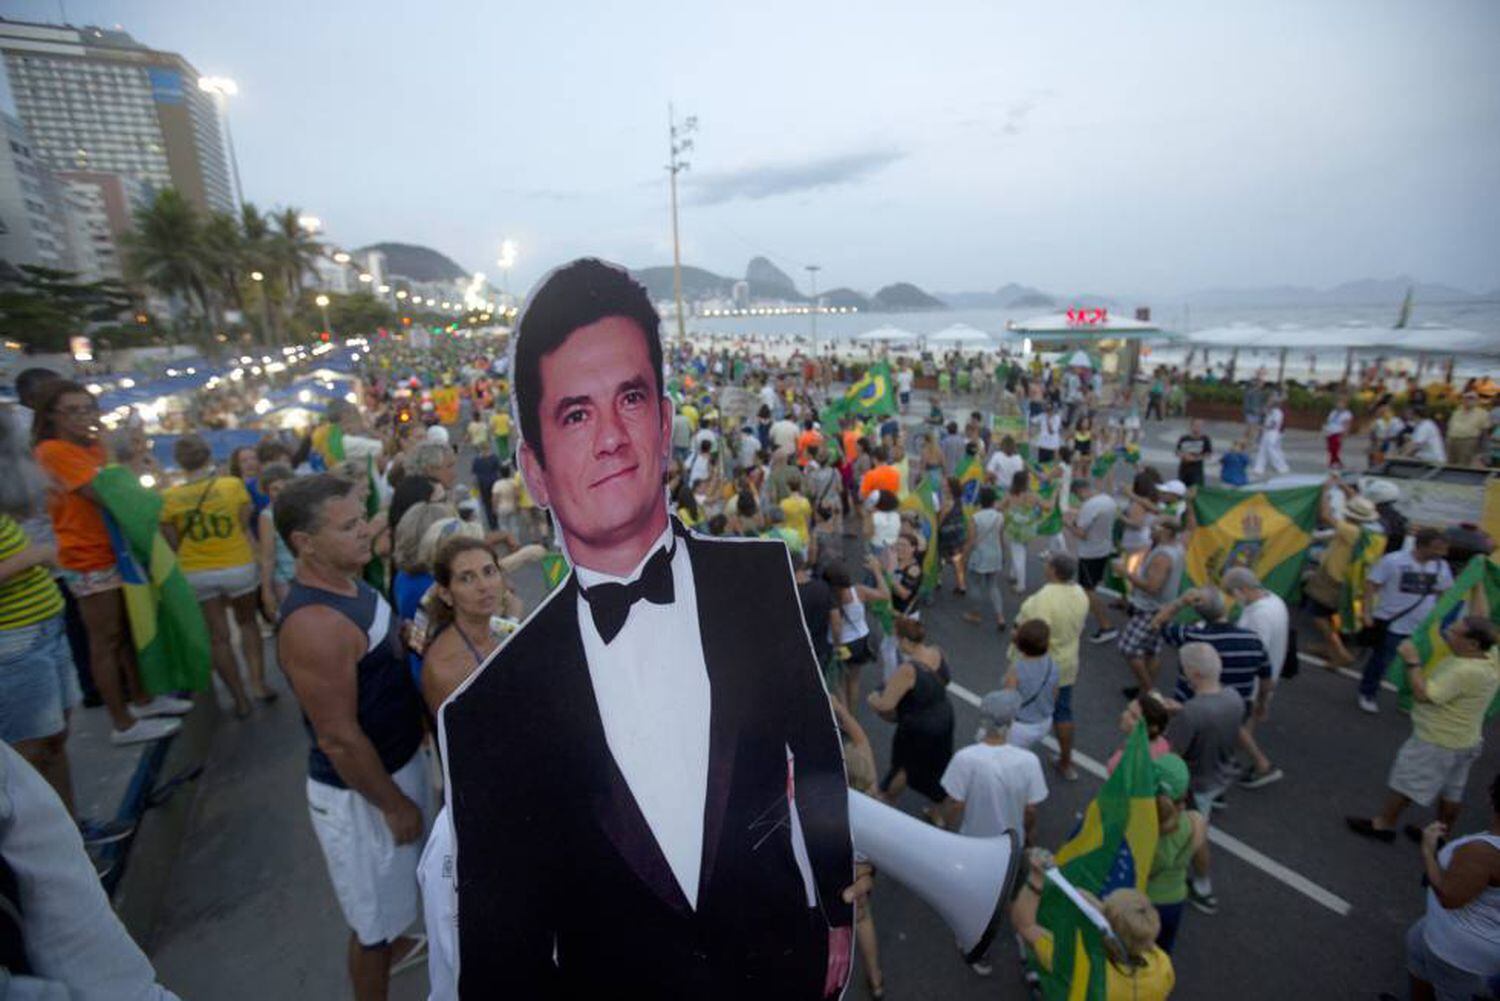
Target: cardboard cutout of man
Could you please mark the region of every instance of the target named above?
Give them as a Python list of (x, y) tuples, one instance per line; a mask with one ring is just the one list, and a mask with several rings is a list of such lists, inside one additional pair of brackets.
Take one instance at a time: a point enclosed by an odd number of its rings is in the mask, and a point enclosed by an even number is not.
[(816, 999), (840, 994), (850, 966), (852, 913), (842, 894), (854, 878), (841, 745), (800, 609), (787, 550), (781, 541), (700, 539), (668, 516), (664, 485), (674, 408), (664, 392), (658, 317), (643, 288), (616, 266), (584, 258), (550, 273), (534, 291), (517, 327), (512, 363), (522, 471), (533, 498), (550, 509), (574, 571), (440, 711), (456, 852), (460, 995), (466, 998), (598, 997)]

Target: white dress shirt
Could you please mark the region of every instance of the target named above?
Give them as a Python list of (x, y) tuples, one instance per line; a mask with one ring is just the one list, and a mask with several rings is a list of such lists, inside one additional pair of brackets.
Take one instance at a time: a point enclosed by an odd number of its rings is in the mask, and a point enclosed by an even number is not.
[[(607, 645), (595, 626), (588, 600), (580, 594), (577, 601), (578, 621), (592, 685), (610, 751), (689, 904), (695, 907), (701, 866), (710, 737), (711, 695), (690, 560), (685, 543), (678, 539), (672, 562), (674, 602), (660, 606), (641, 598), (632, 605), (626, 623)], [(670, 525), (628, 577), (616, 577), (576, 566), (577, 581), (582, 589), (609, 582), (627, 584), (638, 578), (645, 564), (658, 549), (675, 544)]]

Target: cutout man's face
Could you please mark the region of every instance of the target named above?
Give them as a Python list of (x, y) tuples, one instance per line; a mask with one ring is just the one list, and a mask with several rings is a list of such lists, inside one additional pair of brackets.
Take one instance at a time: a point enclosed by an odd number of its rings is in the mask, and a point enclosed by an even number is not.
[(539, 502), (549, 507), (568, 539), (596, 552), (629, 542), (653, 526), (658, 532), (667, 526), (663, 482), (672, 417), (671, 403), (659, 395), (644, 333), (634, 321), (621, 317), (607, 317), (572, 332), (559, 348), (541, 359), (540, 370), (542, 391), (537, 410), (544, 467), (529, 446), (522, 447), (522, 462), (529, 488)]

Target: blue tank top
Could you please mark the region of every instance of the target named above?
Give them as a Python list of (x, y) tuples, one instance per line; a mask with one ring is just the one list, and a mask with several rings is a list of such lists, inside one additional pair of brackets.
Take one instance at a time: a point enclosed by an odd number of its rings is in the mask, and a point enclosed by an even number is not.
[[(362, 581), (356, 581), (357, 595), (349, 596), (314, 587), (294, 579), (279, 614), (283, 623), (296, 611), (311, 604), (330, 607), (354, 623), (367, 636), (367, 648), (357, 665), (357, 718), (360, 728), (373, 745), (386, 772), (394, 773), (409, 761), (418, 748), (423, 735), (421, 699), (401, 654), (397, 620), (384, 598)], [(315, 731), (304, 713), (303, 721), (312, 742), (309, 754), (309, 777), (331, 787), (347, 788), (318, 744)]]

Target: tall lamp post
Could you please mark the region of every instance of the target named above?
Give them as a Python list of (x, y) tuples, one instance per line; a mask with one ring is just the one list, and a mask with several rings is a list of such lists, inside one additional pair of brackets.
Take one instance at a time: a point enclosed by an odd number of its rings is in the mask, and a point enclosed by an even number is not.
[(315, 299), (315, 303), (320, 309), (323, 318), (324, 330), (331, 340), (333, 335), (327, 309), (330, 302), (329, 297), (325, 294), (319, 294)]
[(691, 134), (697, 130), (697, 116), (688, 116), (680, 126), (676, 123), (674, 107), (669, 102), (669, 140), (670, 158), (667, 167), (670, 177), (671, 218), (672, 224), (674, 268), (673, 272), (678, 334), (679, 341), (685, 340), (685, 318), (682, 294), (677, 186), (677, 175), (691, 166), (681, 155), (694, 148)]
[(235, 204), (238, 208), (244, 204), (243, 193), (228, 114), (227, 98), (238, 95), (237, 84), (231, 79), (224, 77), (200, 77), (198, 83), (199, 89), (212, 95), (220, 122), (223, 126), (230, 162), (234, 187)]
[(804, 267), (810, 275), (811, 295), (811, 307), (810, 311), (811, 325), (811, 344), (812, 352), (815, 356), (817, 352), (817, 334), (816, 319), (819, 306), (817, 290), (817, 272), (821, 269), (819, 265), (811, 264)]

